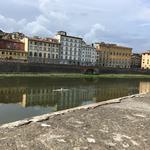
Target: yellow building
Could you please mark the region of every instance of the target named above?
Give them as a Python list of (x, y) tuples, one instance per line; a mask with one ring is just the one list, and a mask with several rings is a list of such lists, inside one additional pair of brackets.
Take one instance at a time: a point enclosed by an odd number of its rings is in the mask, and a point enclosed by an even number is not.
[(27, 52), (15, 51), (1, 50), (0, 51), (0, 61), (5, 62), (27, 62), (27, 54), (28, 56)]
[(119, 68), (130, 68), (131, 66), (131, 60), (132, 48), (125, 47), (116, 45), (117, 44), (107, 44), (103, 42), (101, 43), (96, 43), (95, 45), (97, 52), (97, 64), (100, 66), (104, 67)]
[(150, 69), (150, 51), (147, 52), (142, 54), (142, 58), (141, 67), (143, 69)]

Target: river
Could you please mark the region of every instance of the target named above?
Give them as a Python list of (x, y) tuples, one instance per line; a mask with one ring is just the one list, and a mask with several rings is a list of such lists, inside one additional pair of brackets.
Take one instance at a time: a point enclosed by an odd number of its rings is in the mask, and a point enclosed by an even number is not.
[[(93, 103), (99, 102), (111, 99), (125, 96), (139, 93), (150, 92), (150, 80), (146, 79), (69, 79), (53, 78), (55, 79), (49, 78), (1, 78), (0, 81), (0, 124), (11, 122), (35, 116), (58, 111), (66, 109), (80, 106), (88, 104)], [(59, 90), (60, 89), (66, 89), (64, 90)]]

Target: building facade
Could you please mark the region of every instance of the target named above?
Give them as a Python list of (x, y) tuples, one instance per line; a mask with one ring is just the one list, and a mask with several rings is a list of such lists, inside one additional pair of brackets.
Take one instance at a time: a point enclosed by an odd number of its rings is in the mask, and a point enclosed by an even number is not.
[(27, 62), (27, 53), (24, 49), (24, 43), (21, 42), (16, 40), (0, 39), (0, 61), (3, 62)]
[(56, 39), (48, 38), (44, 39), (36, 37), (32, 38), (27, 38), (27, 37), (22, 40), (25, 44), (25, 50), (28, 51), (28, 59), (29, 63), (39, 63), (54, 64), (58, 64), (59, 62), (60, 49), (60, 45)]
[(132, 48), (125, 47), (119, 46), (115, 44), (107, 44), (103, 42), (101, 43), (95, 43), (95, 45), (97, 53), (97, 65), (104, 67), (117, 68), (130, 68), (131, 66), (131, 60)]
[(141, 68), (144, 69), (150, 69), (150, 51), (148, 51), (142, 54)]
[(80, 57), (81, 55), (80, 60), (80, 65), (83, 66), (95, 66), (96, 65), (96, 61), (97, 55), (96, 49), (93, 44), (91, 45), (87, 45), (83, 40), (82, 44), (81, 53)]
[(131, 68), (141, 68), (141, 64), (142, 56), (141, 54), (137, 54), (133, 53), (131, 56)]
[(24, 51), (24, 43), (16, 40), (2, 39), (0, 39), (0, 49), (14, 50), (23, 51)]
[(80, 63), (81, 45), (82, 47), (82, 38), (78, 37), (70, 36), (68, 36), (66, 32), (62, 31), (60, 31), (56, 34), (55, 38), (59, 41), (61, 45), (60, 52), (60, 63), (63, 64), (68, 64), (79, 65)]

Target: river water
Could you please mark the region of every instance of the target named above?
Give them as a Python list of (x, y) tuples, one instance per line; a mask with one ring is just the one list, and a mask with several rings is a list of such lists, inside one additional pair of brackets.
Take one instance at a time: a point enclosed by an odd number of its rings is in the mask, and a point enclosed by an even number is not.
[[(92, 103), (99, 102), (111, 99), (125, 96), (140, 93), (146, 92), (150, 92), (150, 80), (142, 79), (65, 79), (55, 78), (57, 79), (43, 78), (1, 78), (0, 81), (0, 124), (11, 122), (43, 114), (62, 110)], [(59, 91), (61, 88), (66, 90)]]

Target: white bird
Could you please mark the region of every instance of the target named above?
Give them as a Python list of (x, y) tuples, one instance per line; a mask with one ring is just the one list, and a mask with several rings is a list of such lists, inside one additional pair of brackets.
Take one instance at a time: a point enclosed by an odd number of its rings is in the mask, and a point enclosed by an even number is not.
[(64, 89), (63, 88), (59, 89), (53, 90), (53, 92), (62, 92), (69, 91), (69, 89)]

